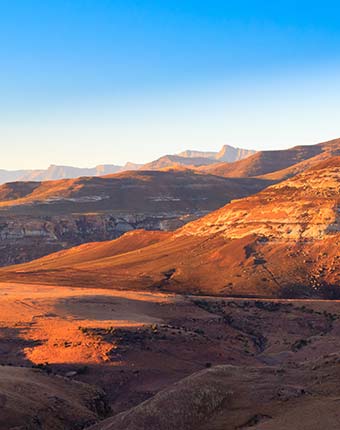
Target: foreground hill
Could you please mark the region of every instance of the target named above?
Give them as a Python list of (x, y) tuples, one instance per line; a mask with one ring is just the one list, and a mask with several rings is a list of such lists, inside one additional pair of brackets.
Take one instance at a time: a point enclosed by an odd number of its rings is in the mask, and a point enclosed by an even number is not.
[(221, 163), (211, 166), (203, 166), (201, 170), (212, 174), (227, 177), (263, 177), (278, 181), (286, 179), (295, 175), (331, 157), (340, 155), (340, 138), (315, 145), (303, 146), (299, 146), (284, 150), (268, 151), (260, 151), (242, 160), (232, 163)]
[[(97, 285), (120, 288), (154, 288), (196, 293), (256, 296), (332, 296), (339, 293), (336, 287), (340, 279), (340, 230), (338, 209), (340, 198), (340, 157), (335, 157), (312, 168), (293, 178), (268, 188), (253, 196), (238, 200), (196, 221), (192, 222), (155, 244), (133, 251), (110, 254), (97, 259), (94, 247), (92, 261), (69, 263), (66, 254), (59, 264), (59, 256), (55, 255), (46, 260), (38, 260), (28, 264), (0, 270), (0, 279), (72, 285)], [(134, 242), (137, 238), (126, 236), (124, 240)], [(143, 237), (147, 237), (148, 232), (137, 232)], [(77, 249), (72, 249), (69, 255), (77, 253)]]
[[(153, 292), (119, 291), (112, 289), (62, 287), (0, 283), (0, 370), (0, 430), (79, 430), (91, 425), (110, 408), (110, 418), (97, 424), (96, 430), (171, 430), (175, 429), (210, 430), (245, 428), (280, 430), (319, 430), (323, 428), (338, 430), (340, 358), (336, 352), (340, 349), (340, 306), (338, 301), (306, 300), (302, 303), (294, 300), (258, 300), (186, 296)], [(31, 369), (32, 365), (42, 370)]]
[(5, 184), (0, 187), (0, 265), (12, 264), (34, 259), (60, 249), (87, 242), (113, 239), (128, 231), (141, 228), (149, 230), (172, 230), (221, 206), (235, 198), (243, 197), (261, 190), (272, 182), (265, 180), (241, 179), (229, 179), (198, 173), (189, 170), (174, 169), (165, 171), (140, 171), (128, 172), (102, 177), (85, 177), (74, 179), (40, 182), (18, 182)]
[(15, 429), (22, 430), (48, 429), (59, 430), (71, 430), (88, 426), (104, 416), (105, 410), (104, 395), (102, 390), (92, 386), (75, 382), (67, 378), (49, 376), (36, 369), (23, 368), (1, 365), (0, 370), (0, 429), (5, 430), (11, 430)]
[[(277, 367), (260, 368), (223, 365), (196, 373), (165, 389), (152, 398), (128, 410), (95, 425), (89, 430), (138, 430), (142, 429), (155, 430), (183, 429), (190, 430), (250, 429), (261, 430), (317, 430), (324, 428), (335, 430), (339, 429), (339, 415), (337, 406), (333, 399), (339, 395), (339, 390), (332, 380), (338, 378), (338, 356), (334, 354), (325, 359), (284, 369)], [(316, 372), (318, 376), (318, 384), (315, 383)], [(328, 378), (323, 377), (328, 371)]]

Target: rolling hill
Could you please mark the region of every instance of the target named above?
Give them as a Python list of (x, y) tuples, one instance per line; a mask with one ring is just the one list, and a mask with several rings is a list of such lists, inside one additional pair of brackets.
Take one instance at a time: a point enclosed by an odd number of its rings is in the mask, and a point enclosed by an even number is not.
[(54, 181), (32, 182), (20, 182), (8, 183), (0, 186), (0, 211), (11, 211), (30, 214), (41, 213), (45, 215), (60, 213), (98, 212), (114, 210), (127, 211), (131, 210), (143, 212), (186, 211), (196, 210), (207, 211), (215, 209), (223, 202), (251, 194), (270, 184), (270, 181), (263, 180), (223, 178), (186, 169), (179, 168), (159, 171), (134, 171), (100, 177), (83, 177), (72, 179)]
[[(131, 250), (137, 237), (123, 236), (122, 240), (132, 242), (128, 252), (125, 244), (122, 253), (113, 252), (97, 258), (95, 244), (92, 250), (92, 261), (69, 263), (67, 254), (72, 255), (78, 252), (77, 248), (66, 252), (60, 262), (58, 254), (26, 264), (2, 269), (0, 273), (0, 280), (88, 286), (94, 284), (109, 287), (132, 289), (147, 288), (203, 294), (201, 293), (265, 297), (281, 297), (304, 296), (331, 297), (339, 295), (338, 283), (340, 279), (340, 228), (338, 210), (340, 199), (340, 157), (334, 157), (288, 180), (272, 186), (253, 196), (237, 200), (210, 214), (186, 225), (160, 241), (136, 250)], [(145, 240), (150, 233), (141, 231), (136, 234)]]
[(172, 230), (217, 208), (222, 206), (230, 200), (252, 194), (266, 187), (271, 181), (263, 180), (222, 178), (195, 172), (185, 169), (173, 169), (164, 171), (134, 171), (99, 177), (85, 177), (55, 181), (33, 182), (20, 182), (8, 183), (0, 186), (0, 265), (13, 264), (31, 260), (58, 250), (87, 242), (113, 239), (128, 231), (141, 228), (149, 230)]
[(78, 383), (63, 377), (52, 377), (37, 369), (1, 365), (0, 370), (0, 426), (1, 430), (28, 429), (59, 429), (70, 430), (75, 428), (75, 422), (78, 428), (82, 428), (103, 418), (105, 411), (100, 409), (100, 403), (106, 400), (103, 391), (93, 386)]
[[(222, 365), (198, 372), (166, 388), (153, 397), (130, 409), (105, 420), (93, 426), (88, 430), (167, 430), (175, 428), (189, 430), (250, 429), (261, 430), (320, 430), (327, 422), (327, 430), (337, 430), (339, 425), (338, 411), (335, 402), (331, 400), (340, 393), (337, 387), (331, 380), (338, 379), (337, 354), (333, 354), (314, 362), (300, 363), (295, 366), (277, 367), (261, 367)], [(316, 371), (319, 377), (318, 385), (314, 383)], [(328, 377), (321, 377), (327, 372)], [(322, 384), (323, 389), (316, 388)]]

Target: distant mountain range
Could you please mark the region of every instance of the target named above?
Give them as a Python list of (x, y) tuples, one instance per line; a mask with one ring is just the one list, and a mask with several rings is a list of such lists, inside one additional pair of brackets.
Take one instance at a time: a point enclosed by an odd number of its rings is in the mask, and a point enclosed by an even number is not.
[(224, 145), (219, 152), (210, 152), (187, 150), (175, 155), (166, 155), (156, 160), (141, 166), (140, 169), (145, 170), (157, 170), (164, 168), (178, 166), (194, 167), (211, 166), (221, 163), (230, 163), (242, 160), (256, 153), (256, 151), (247, 149), (235, 148), (229, 145)]
[(68, 166), (50, 165), (47, 169), (29, 170), (18, 170), (12, 171), (0, 169), (0, 184), (8, 182), (21, 181), (40, 181), (77, 178), (83, 176), (100, 176), (132, 170), (158, 170), (164, 168), (177, 166), (196, 167), (210, 165), (220, 162), (233, 162), (238, 161), (255, 153), (254, 150), (235, 148), (229, 145), (224, 145), (219, 152), (212, 152), (194, 151), (188, 150), (176, 155), (166, 155), (145, 165), (128, 162), (124, 166), (108, 164), (98, 166), (91, 168), (83, 168)]
[(126, 166), (110, 165), (101, 165), (91, 168), (81, 168), (69, 166), (50, 165), (47, 169), (29, 170), (18, 170), (12, 171), (4, 170), (0, 170), (0, 183), (19, 181), (40, 181), (64, 179), (69, 179), (84, 176), (102, 176), (128, 170), (136, 170), (141, 166), (133, 163), (126, 163)]

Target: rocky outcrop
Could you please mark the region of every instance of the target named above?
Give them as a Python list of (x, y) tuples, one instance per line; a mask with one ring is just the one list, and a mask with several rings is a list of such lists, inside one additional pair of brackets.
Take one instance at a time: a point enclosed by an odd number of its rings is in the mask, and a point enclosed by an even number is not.
[(178, 156), (188, 158), (206, 158), (215, 159), (216, 155), (217, 157), (218, 152), (208, 151), (187, 150), (186, 150), (177, 154)]
[(268, 185), (268, 181), (248, 179), (230, 179), (201, 174), (188, 170), (170, 170), (163, 172), (129, 172), (102, 177), (87, 177), (57, 181), (35, 182), (20, 182), (10, 183), (0, 186), (0, 265), (16, 264), (34, 259), (58, 250), (93, 241), (113, 240), (126, 232), (136, 229), (155, 230), (173, 230), (223, 205), (231, 199), (248, 195), (258, 191)]
[(246, 149), (242, 148), (238, 148), (228, 145), (224, 145), (218, 153), (216, 154), (215, 159), (221, 162), (235, 162), (246, 158), (256, 153), (256, 151), (254, 150)]
[(202, 216), (205, 212), (196, 212), (189, 214), (173, 212), (175, 213), (143, 214), (98, 214), (54, 216), (37, 217), (19, 216), (8, 218), (0, 217), (0, 266), (16, 264), (35, 259), (56, 251), (84, 243), (110, 240), (115, 239), (127, 232), (138, 229), (170, 231), (175, 229), (194, 219)]
[(252, 235), (269, 239), (281, 240), (285, 239), (294, 240), (316, 240), (340, 232), (339, 202), (340, 198), (339, 173), (340, 156), (322, 163), (293, 178), (272, 186), (254, 196), (236, 201), (204, 218), (183, 228), (178, 234), (209, 235), (216, 233), (221, 234), (226, 238), (231, 239), (241, 238)]

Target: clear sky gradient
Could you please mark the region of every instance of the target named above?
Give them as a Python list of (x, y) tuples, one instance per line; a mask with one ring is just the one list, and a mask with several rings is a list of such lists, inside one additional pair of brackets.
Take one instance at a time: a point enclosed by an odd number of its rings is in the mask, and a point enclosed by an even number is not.
[(167, 153), (173, 153), (186, 149), (217, 150), (224, 144), (256, 149), (283, 148), (299, 144), (310, 144), (340, 136), (340, 3), (336, 1), (277, 0), (273, 1), (219, 0), (0, 0), (0, 122), (1, 168), (46, 168), (50, 163), (87, 166), (103, 163), (145, 162)]

